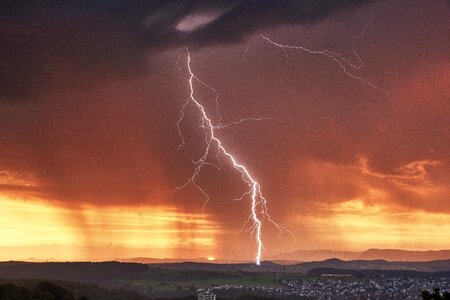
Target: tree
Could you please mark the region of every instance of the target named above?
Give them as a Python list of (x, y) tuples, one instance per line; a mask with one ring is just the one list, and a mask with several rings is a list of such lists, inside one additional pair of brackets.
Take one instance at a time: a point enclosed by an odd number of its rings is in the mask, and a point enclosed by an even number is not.
[(421, 294), (423, 300), (450, 300), (450, 293), (448, 292), (441, 293), (439, 288), (434, 288), (432, 293), (429, 292), (424, 290)]
[(421, 297), (422, 295), (422, 300), (430, 300), (432, 299), (431, 296), (430, 292), (424, 290), (423, 292), (422, 290)]
[(447, 291), (443, 293), (443, 299), (446, 300), (450, 300), (450, 292)]
[(43, 281), (34, 289), (33, 294), (33, 299), (40, 300), (75, 300), (74, 296), (72, 292), (62, 287), (47, 281)]
[(29, 290), (23, 287), (21, 287), (11, 284), (4, 284), (0, 285), (0, 299), (5, 300), (32, 300), (31, 294)]

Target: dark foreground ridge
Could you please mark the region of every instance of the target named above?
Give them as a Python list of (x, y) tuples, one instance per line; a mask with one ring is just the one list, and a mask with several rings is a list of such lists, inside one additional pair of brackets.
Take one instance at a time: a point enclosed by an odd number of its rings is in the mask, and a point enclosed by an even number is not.
[[(329, 299), (337, 300), (364, 299), (420, 299), (423, 291), (427, 290), (431, 296), (434, 288), (441, 288), (443, 298), (444, 292), (450, 290), (450, 260), (423, 262), (389, 262), (382, 260), (368, 260), (344, 261), (337, 259), (330, 259), (324, 261), (287, 265), (264, 261), (260, 266), (244, 263), (236, 264), (192, 263), (194, 262), (145, 264), (112, 262), (88, 262), (44, 263), (4, 262), (0, 263), (0, 279), (1, 289), (0, 300), (13, 299), (51, 299), (78, 300), (93, 299), (97, 300), (180, 299), (196, 299), (197, 289), (207, 289), (215, 293), (218, 299)], [(55, 296), (33, 298), (42, 291), (50, 294), (48, 290), (57, 291), (66, 298)], [(22, 293), (22, 298), (8, 298), (6, 293)]]
[(0, 299), (9, 300), (95, 300), (123, 300), (127, 299), (132, 300), (145, 300), (146, 298), (134, 292), (119, 290), (113, 291), (93, 285), (85, 284), (81, 284), (74, 282), (61, 282), (55, 283), (47, 281), (27, 280), (1, 280), (0, 287)]

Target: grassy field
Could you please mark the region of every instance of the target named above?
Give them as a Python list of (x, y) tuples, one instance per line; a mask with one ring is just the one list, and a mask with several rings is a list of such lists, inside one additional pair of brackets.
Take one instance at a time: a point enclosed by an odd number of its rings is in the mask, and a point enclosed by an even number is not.
[(254, 273), (238, 271), (223, 272), (186, 270), (175, 270), (154, 269), (122, 281), (126, 285), (135, 290), (145, 292), (152, 291), (158, 293), (172, 292), (178, 289), (187, 290), (217, 286), (232, 285), (247, 287), (261, 286), (268, 287), (276, 287), (280, 286), (277, 282), (277, 277), (274, 273), (266, 272)]

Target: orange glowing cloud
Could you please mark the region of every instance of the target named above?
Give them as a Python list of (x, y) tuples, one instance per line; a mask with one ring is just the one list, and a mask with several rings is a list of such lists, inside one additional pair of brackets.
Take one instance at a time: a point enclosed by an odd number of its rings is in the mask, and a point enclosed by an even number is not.
[(448, 237), (450, 233), (449, 215), (444, 213), (432, 213), (420, 211), (402, 211), (386, 205), (369, 205), (362, 199), (351, 199), (338, 204), (324, 205), (318, 207), (324, 214), (307, 214), (303, 216), (298, 216), (296, 220), (292, 220), (298, 227), (302, 227), (304, 238), (303, 243), (307, 242), (315, 248), (321, 248), (363, 250), (370, 248), (395, 248), (416, 250), (431, 249), (446, 249), (450, 247)]
[[(354, 165), (344, 165), (314, 161), (313, 160), (302, 162), (295, 167), (303, 169), (300, 173), (308, 175), (293, 175), (292, 179), (301, 178), (304, 191), (312, 190), (312, 192), (303, 192), (308, 198), (301, 196), (291, 208), (297, 215), (292, 214), (286, 223), (293, 224), (302, 237), (302, 243), (310, 248), (322, 248), (363, 250), (369, 248), (398, 248), (419, 250), (428, 249), (444, 249), (450, 247), (450, 226), (448, 222), (450, 215), (447, 211), (439, 211), (431, 205), (437, 206), (449, 193), (448, 188), (430, 179), (429, 172), (430, 168), (440, 168), (445, 167), (438, 161), (415, 161), (400, 167), (392, 174), (383, 174), (370, 169), (365, 158), (361, 157)], [(298, 169), (292, 173), (299, 173)]]

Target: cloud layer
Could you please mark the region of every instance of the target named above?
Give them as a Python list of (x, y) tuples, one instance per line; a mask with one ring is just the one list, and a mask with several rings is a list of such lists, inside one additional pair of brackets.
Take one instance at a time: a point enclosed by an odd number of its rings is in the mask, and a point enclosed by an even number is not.
[(180, 46), (199, 47), (215, 44), (225, 44), (241, 42), (252, 33), (281, 25), (313, 23), (336, 11), (359, 5), (367, 1), (357, 0), (335, 1), (309, 1), (305, 0), (277, 1), (181, 1), (177, 0), (159, 1), (120, 0), (116, 1), (76, 1), (28, 1), (20, 3), (16, 1), (3, 1), (0, 5), (0, 37), (1, 41), (0, 76), (0, 102), (20, 102), (36, 100), (47, 89), (57, 85), (83, 86), (101, 82), (119, 76), (137, 76), (147, 71), (145, 63), (153, 53)]
[[(260, 1), (118, 1), (26, 1), (3, 1), (0, 5), (0, 196), (26, 204), (37, 199), (73, 213), (68, 226), (86, 232), (83, 241), (89, 240), (89, 214), (114, 210), (114, 222), (128, 223), (129, 214), (120, 215), (121, 207), (162, 207), (190, 215), (199, 216), (204, 199), (201, 193), (192, 187), (172, 195), (173, 189), (192, 175), (192, 161), (198, 159), (205, 144), (196, 114), (189, 107), (181, 127), (187, 146), (177, 152), (180, 140), (176, 126), (181, 107), (189, 93), (184, 46), (191, 47), (194, 73), (218, 91), (222, 122), (232, 122), (244, 117), (266, 117), (271, 120), (245, 123), (218, 132), (230, 151), (247, 164), (262, 186), (274, 218), (288, 225), (300, 242), (283, 239), (267, 251), (302, 248), (303, 237), (310, 247), (330, 247), (329, 238), (344, 248), (357, 247), (354, 237), (379, 231), (374, 225), (380, 220), (394, 231), (389, 246), (402, 246), (400, 230), (413, 248), (414, 228), (408, 225), (420, 220), (420, 248), (428, 242), (423, 233), (449, 215), (450, 155), (449, 124), (450, 66), (448, 62), (448, 6), (446, 1)], [(206, 208), (207, 219), (218, 225), (212, 249), (221, 249), (221, 256), (233, 255), (229, 245), (242, 245), (241, 254), (251, 256), (254, 250), (247, 233), (236, 234), (248, 216), (248, 200), (233, 201), (244, 189), (239, 177), (224, 163), (224, 169), (206, 168), (198, 181), (212, 197)], [(335, 51), (355, 61), (355, 49), (366, 64), (357, 74), (383, 88), (389, 97), (345, 75), (336, 63), (325, 57), (292, 50), (286, 53), (261, 39), (259, 32), (281, 43)], [(195, 92), (217, 123), (214, 92), (199, 84)], [(356, 215), (369, 216), (371, 221), (358, 229), (354, 222), (346, 226)], [(352, 36), (361, 32), (374, 12), (374, 19), (363, 37), (352, 43)], [(277, 238), (277, 231), (265, 225), (264, 237), (269, 240)], [(177, 232), (190, 231), (179, 221)], [(84, 217), (81, 207), (92, 208)]]

